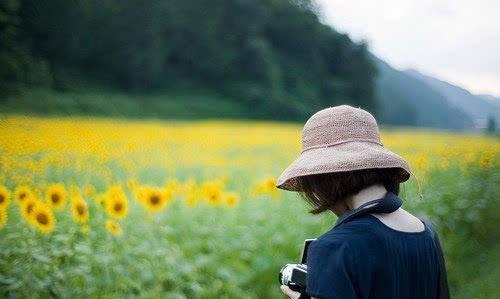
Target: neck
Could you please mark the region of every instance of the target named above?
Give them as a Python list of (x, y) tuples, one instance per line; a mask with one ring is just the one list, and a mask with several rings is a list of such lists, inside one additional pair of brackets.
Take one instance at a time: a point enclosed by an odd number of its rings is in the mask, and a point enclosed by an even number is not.
[(351, 209), (357, 208), (363, 204), (370, 201), (381, 198), (385, 196), (387, 192), (386, 188), (382, 185), (376, 184), (377, 185), (372, 185), (365, 188), (361, 190), (357, 193), (349, 197), (345, 201), (346, 205)]
[(375, 184), (367, 187), (359, 191), (359, 192), (348, 197), (344, 200), (341, 200), (336, 203), (332, 210), (332, 212), (338, 216), (340, 216), (347, 211), (357, 208), (363, 204), (370, 201), (377, 199), (383, 198), (386, 194), (387, 190), (384, 186), (379, 184)]

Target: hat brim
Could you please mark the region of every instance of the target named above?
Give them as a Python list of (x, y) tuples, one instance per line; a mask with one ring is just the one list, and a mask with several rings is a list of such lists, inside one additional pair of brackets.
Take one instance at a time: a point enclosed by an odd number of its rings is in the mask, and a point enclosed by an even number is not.
[(294, 161), (287, 167), (279, 177), (276, 186), (280, 189), (299, 192), (302, 191), (298, 180), (300, 176), (329, 173), (342, 172), (357, 170), (379, 168), (398, 168), (400, 172), (398, 177), (401, 182), (407, 181), (412, 173), (408, 164), (403, 158), (384, 147), (378, 144), (359, 141), (354, 141), (327, 147), (323, 147), (306, 150)]

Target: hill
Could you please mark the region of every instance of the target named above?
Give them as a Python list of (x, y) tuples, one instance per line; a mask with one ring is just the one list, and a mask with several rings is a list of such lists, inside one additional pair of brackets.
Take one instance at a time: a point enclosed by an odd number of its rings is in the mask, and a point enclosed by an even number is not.
[(460, 109), (453, 106), (448, 102), (447, 98), (423, 82), (404, 72), (395, 69), (385, 62), (372, 55), (378, 69), (378, 74), (376, 78), (376, 95), (380, 106), (383, 107), (380, 117), (382, 123), (393, 125), (420, 126), (425, 127), (464, 130), (473, 128), (473, 122), (471, 118)]
[(413, 69), (405, 70), (405, 73), (423, 82), (429, 86), (435, 91), (446, 98), (447, 101), (454, 107), (461, 110), (465, 113), (473, 120), (475, 128), (482, 129), (486, 127), (487, 120), (489, 117), (493, 117), (497, 123), (500, 123), (500, 100), (488, 95), (475, 95), (463, 88), (427, 75), (421, 73)]
[[(79, 90), (83, 95), (97, 89), (116, 90), (134, 95), (169, 92), (181, 86), (189, 86), (181, 92), (189, 94), (193, 90), (209, 90), (246, 107), (247, 117), (292, 120), (303, 120), (317, 109), (346, 102), (372, 110), (375, 106), (373, 87), (375, 71), (365, 44), (353, 42), (349, 37), (320, 22), (312, 0), (239, 0), (209, 1), (161, 0), (103, 1), (11, 0), (0, 4), (0, 97), (4, 98), (13, 85), (27, 89), (44, 88), (60, 93), (75, 92), (75, 86), (91, 86)], [(38, 104), (17, 108), (29, 112)], [(98, 107), (86, 111), (103, 110)], [(147, 109), (142, 116), (150, 116)], [(144, 99), (142, 106), (150, 104)], [(171, 114), (165, 111), (164, 118)]]

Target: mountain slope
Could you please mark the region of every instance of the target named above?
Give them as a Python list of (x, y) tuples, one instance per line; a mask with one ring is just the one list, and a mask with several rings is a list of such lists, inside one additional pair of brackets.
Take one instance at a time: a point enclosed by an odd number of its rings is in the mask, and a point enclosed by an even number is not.
[(425, 127), (464, 130), (472, 129), (474, 125), (470, 117), (462, 111), (452, 106), (445, 97), (431, 88), (425, 83), (404, 72), (396, 70), (380, 59), (373, 57), (375, 63), (378, 69), (378, 75), (376, 79), (376, 96), (381, 108), (380, 114), (381, 122), (386, 124), (395, 125), (424, 126)]
[(491, 95), (485, 94), (478, 94), (476, 96), (481, 98), (494, 105), (495, 107), (500, 108), (500, 97), (496, 97)]
[(488, 117), (493, 117), (497, 123), (500, 122), (500, 101), (496, 102), (487, 96), (480, 96), (472, 94), (468, 91), (460, 87), (421, 73), (415, 70), (410, 69), (405, 71), (405, 73), (423, 82), (440, 94), (445, 97), (448, 102), (455, 107), (460, 109), (463, 111), (473, 120), (475, 128), (484, 128)]

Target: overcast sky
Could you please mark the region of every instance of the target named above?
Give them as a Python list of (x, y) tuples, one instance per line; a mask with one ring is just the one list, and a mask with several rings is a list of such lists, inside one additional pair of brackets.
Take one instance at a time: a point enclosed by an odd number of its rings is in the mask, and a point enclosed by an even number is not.
[(412, 68), (465, 88), (474, 93), (487, 93), (500, 97), (500, 0), (380, 0), (376, 1), (356, 0), (316, 0), (322, 9), (322, 19), (324, 23), (331, 24), (339, 31), (347, 33), (355, 40), (364, 39), (368, 41), (370, 50), (375, 54), (398, 69)]

